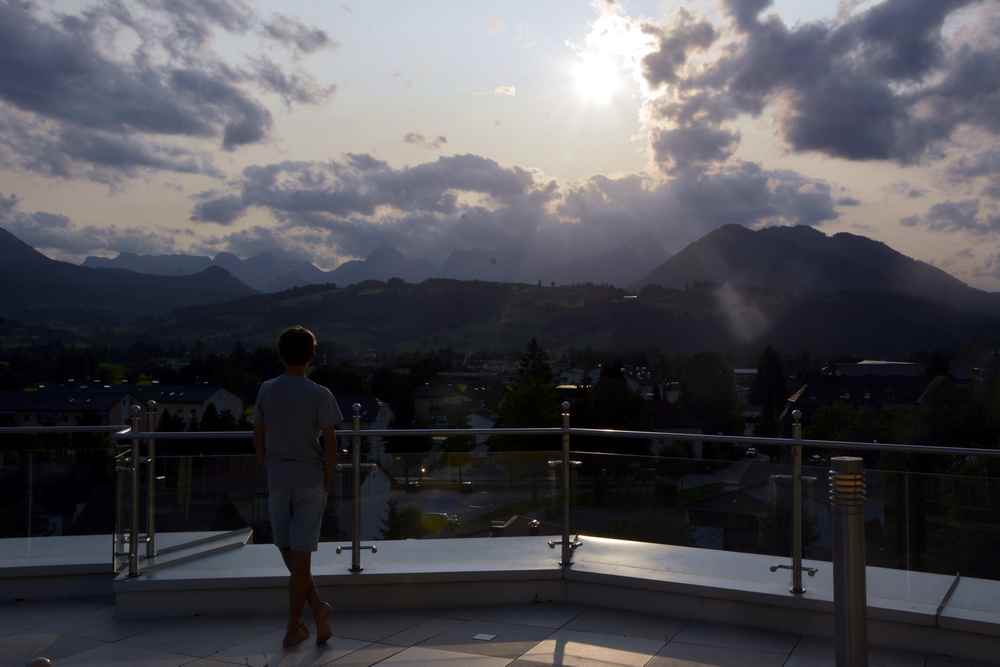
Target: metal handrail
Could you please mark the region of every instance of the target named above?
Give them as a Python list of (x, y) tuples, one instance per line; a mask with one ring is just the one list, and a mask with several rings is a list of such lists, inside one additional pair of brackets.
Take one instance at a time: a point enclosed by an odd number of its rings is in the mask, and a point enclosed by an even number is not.
[[(1000, 449), (989, 449), (942, 445), (932, 445), (843, 441), (745, 436), (611, 429), (583, 428), (569, 428), (568, 434), (580, 436), (634, 439), (669, 440), (695, 442), (707, 442), (751, 446), (810, 447), (839, 450), (846, 449), (873, 452), (894, 452), (908, 454), (925, 454), (959, 456), (980, 456), (1000, 459)], [(439, 437), (508, 435), (512, 436), (541, 435), (560, 435), (565, 431), (558, 427), (516, 428), (493, 428), (391, 429), (360, 429), (359, 433), (364, 437)], [(164, 440), (229, 439), (248, 439), (253, 437), (253, 431), (146, 432), (132, 433), (126, 430), (119, 437)], [(338, 438), (354, 437), (355, 431), (348, 429), (342, 429), (337, 432)], [(586, 452), (592, 454), (601, 454), (605, 452)]]
[(939, 445), (931, 445), (884, 443), (867, 443), (863, 442), (764, 437), (682, 433), (583, 428), (573, 428), (569, 430), (572, 435), (637, 439), (666, 439), (684, 441), (722, 443), (754, 446), (811, 447), (830, 449), (852, 449), (864, 451), (895, 452), (911, 454), (920, 453), (941, 455), (980, 456), (1000, 458), (1000, 449), (989, 449)]
[[(520, 428), (463, 428), (429, 429), (360, 429), (356, 432), (365, 437), (433, 437), (511, 435), (515, 436), (538, 435), (557, 435), (563, 432), (561, 428), (555, 427)], [(162, 432), (141, 432), (127, 435), (127, 437), (150, 438), (161, 440), (231, 439), (248, 439), (253, 437), (253, 431), (166, 431)], [(337, 439), (354, 437), (355, 431), (348, 428), (341, 428), (337, 430)]]
[(0, 427), (0, 435), (11, 435), (24, 434), (29, 435), (40, 434), (63, 434), (86, 433), (110, 433), (120, 437), (127, 435), (131, 429), (128, 425), (108, 425), (106, 426), (34, 426)]

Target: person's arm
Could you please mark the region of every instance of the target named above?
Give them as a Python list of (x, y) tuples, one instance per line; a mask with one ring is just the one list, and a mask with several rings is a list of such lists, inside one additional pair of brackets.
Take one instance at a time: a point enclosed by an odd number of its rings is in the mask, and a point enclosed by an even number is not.
[(257, 464), (262, 467), (265, 463), (266, 443), (266, 425), (263, 408), (264, 388), (263, 384), (258, 392), (257, 398), (254, 407), (254, 442)]
[(336, 463), (338, 446), (337, 442), (336, 429), (333, 425), (323, 428), (324, 445), (325, 449), (324, 472), (324, 481), (328, 487), (333, 477), (333, 473)]
[(326, 390), (319, 405), (319, 424), (323, 433), (324, 445), (324, 480), (327, 487), (332, 479), (338, 451), (338, 444), (336, 434), (336, 426), (344, 420), (335, 398), (332, 393)]
[(254, 428), (254, 441), (256, 456), (256, 461), (259, 466), (263, 466), (265, 461), (266, 433), (266, 428), (264, 424), (260, 422), (256, 422)]

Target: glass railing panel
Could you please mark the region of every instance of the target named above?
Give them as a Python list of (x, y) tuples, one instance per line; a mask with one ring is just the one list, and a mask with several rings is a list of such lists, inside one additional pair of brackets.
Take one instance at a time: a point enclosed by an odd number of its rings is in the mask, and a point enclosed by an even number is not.
[[(267, 507), (266, 477), (263, 470), (257, 466), (255, 456), (248, 454), (202, 454), (186, 456), (158, 454), (156, 458), (156, 530), (158, 534), (183, 532), (230, 531), (252, 526), (256, 541), (269, 542), (270, 528)], [(140, 499), (144, 512), (147, 492), (147, 469), (141, 476)], [(170, 442), (158, 444), (159, 449), (168, 449)]]
[(0, 451), (0, 538), (7, 538), (112, 534), (114, 519), (114, 480), (111, 450), (109, 446), (94, 448), (94, 442), (74, 444), (64, 435), (14, 443), (3, 439)]
[[(366, 470), (362, 484), (362, 540), (382, 539), (484, 537), (555, 535), (561, 532), (557, 470), (549, 467), (547, 461), (559, 458), (558, 453), (537, 451), (490, 452), (483, 446), (468, 449), (461, 442), (433, 441), (428, 451), (388, 451), (378, 442), (365, 447), (365, 462), (377, 464), (375, 468)], [(349, 517), (350, 507), (345, 507), (342, 512)]]
[(789, 555), (791, 541), (790, 464), (773, 463), (765, 457), (752, 452), (735, 459), (692, 458), (584, 452), (574, 451), (571, 457), (583, 463), (576, 470), (572, 488), (572, 523), (574, 532), (614, 538), (693, 547), (778, 555)]
[(1000, 550), (1000, 479), (987, 476), (920, 473), (897, 473), (908, 499), (907, 510), (904, 517), (902, 542), (905, 548), (905, 563), (910, 569), (1000, 580), (1000, 560), (996, 557)]

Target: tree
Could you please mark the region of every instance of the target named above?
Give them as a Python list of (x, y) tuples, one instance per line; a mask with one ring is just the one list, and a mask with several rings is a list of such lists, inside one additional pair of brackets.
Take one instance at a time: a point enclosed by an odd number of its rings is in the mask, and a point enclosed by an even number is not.
[(681, 390), (680, 408), (688, 417), (692, 424), (700, 427), (707, 433), (742, 433), (742, 416), (736, 392), (735, 378), (731, 367), (722, 356), (711, 353), (700, 353), (691, 357), (681, 364), (680, 373)]
[(756, 435), (766, 437), (775, 437), (781, 435), (780, 415), (787, 398), (786, 378), (780, 356), (771, 346), (767, 346), (762, 354), (758, 363), (757, 374), (750, 395), (750, 402), (761, 407), (761, 413)]
[(186, 426), (185, 421), (179, 416), (172, 413), (169, 409), (165, 409), (160, 417), (158, 431), (161, 432), (165, 432), (184, 431)]
[[(547, 355), (535, 339), (531, 339), (518, 365), (517, 381), (506, 388), (500, 404), (497, 427), (530, 427), (557, 426), (560, 422), (560, 403), (558, 394), (552, 382), (552, 372)], [(498, 450), (537, 449), (549, 449), (554, 447), (554, 441), (541, 437), (514, 438), (501, 438), (491, 440), (491, 447)]]
[(533, 337), (529, 342), (526, 351), (522, 356), (518, 365), (518, 377), (523, 381), (530, 381), (540, 383), (552, 383), (552, 371), (547, 353)]

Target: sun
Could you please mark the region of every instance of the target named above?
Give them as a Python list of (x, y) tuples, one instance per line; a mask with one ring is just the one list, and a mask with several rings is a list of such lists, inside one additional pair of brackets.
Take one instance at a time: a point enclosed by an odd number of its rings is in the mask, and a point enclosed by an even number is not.
[(574, 67), (573, 76), (578, 94), (586, 101), (602, 105), (610, 102), (622, 86), (621, 72), (613, 58), (596, 54), (584, 54)]

